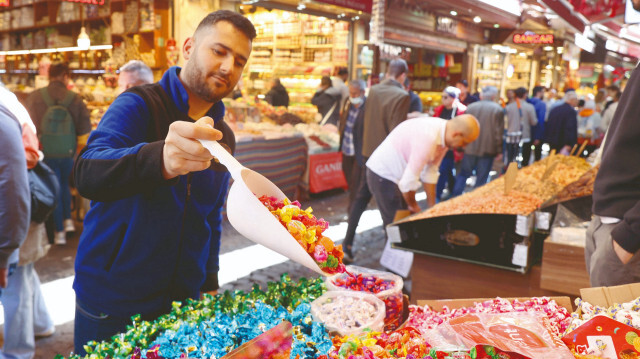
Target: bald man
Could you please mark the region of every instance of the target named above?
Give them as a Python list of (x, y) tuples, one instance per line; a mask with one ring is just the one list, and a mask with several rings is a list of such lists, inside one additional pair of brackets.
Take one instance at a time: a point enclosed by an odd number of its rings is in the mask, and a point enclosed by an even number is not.
[(427, 201), (429, 208), (435, 204), (436, 185), (439, 175), (438, 170), (441, 162), (446, 153), (450, 149), (463, 147), (475, 140), (479, 134), (479, 123), (473, 115), (459, 115), (448, 121), (438, 118), (422, 116), (404, 121), (393, 130), (373, 153), (367, 162), (367, 184), (375, 198), (382, 216), (384, 226), (392, 222), (396, 211), (402, 209), (409, 209), (413, 214), (422, 211), (415, 199), (415, 194), (422, 183), (427, 194)]

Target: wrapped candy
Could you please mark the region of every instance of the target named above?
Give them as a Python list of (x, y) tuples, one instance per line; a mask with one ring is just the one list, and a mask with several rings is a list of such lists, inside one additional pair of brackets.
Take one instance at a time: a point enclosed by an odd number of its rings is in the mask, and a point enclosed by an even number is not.
[(571, 316), (571, 322), (564, 332), (566, 334), (576, 329), (597, 315), (602, 315), (613, 319), (617, 321), (640, 330), (640, 297), (632, 301), (620, 304), (616, 304), (608, 308), (593, 305), (579, 298), (575, 299), (576, 311)]
[(346, 289), (354, 291), (367, 292), (374, 294), (385, 303), (386, 311), (384, 331), (390, 331), (400, 327), (403, 316), (403, 293), (402, 295), (403, 282), (402, 278), (392, 273), (377, 271), (355, 266), (349, 266), (346, 273), (341, 274), (326, 279), (326, 285), (329, 290), (337, 290)]
[(326, 293), (311, 303), (311, 313), (315, 321), (322, 322), (330, 333), (335, 332), (342, 336), (352, 334), (359, 334), (366, 330), (382, 331), (384, 326), (385, 310), (385, 304), (375, 296), (368, 293), (348, 291), (331, 291)]
[(274, 215), (293, 237), (305, 250), (314, 260), (323, 271), (329, 274), (344, 273), (345, 267), (342, 262), (343, 256), (342, 245), (335, 246), (332, 240), (322, 234), (329, 226), (329, 223), (322, 219), (317, 219), (312, 213), (312, 208), (310, 207), (305, 210), (301, 210), (301, 204), (297, 201), (291, 202), (287, 199), (280, 201), (274, 197), (262, 196), (258, 198), (268, 210)]

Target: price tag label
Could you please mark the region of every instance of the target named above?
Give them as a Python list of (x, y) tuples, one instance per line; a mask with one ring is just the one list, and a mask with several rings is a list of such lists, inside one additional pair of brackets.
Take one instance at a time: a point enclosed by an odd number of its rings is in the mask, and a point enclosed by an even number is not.
[(515, 229), (516, 234), (526, 237), (530, 235), (531, 231), (531, 222), (529, 217), (527, 216), (518, 215), (517, 217), (516, 224), (516, 231)]
[(535, 214), (536, 218), (535, 225), (536, 229), (541, 230), (549, 230), (550, 228), (551, 217), (551, 213), (545, 212), (536, 212)]
[(512, 259), (512, 264), (518, 266), (525, 267), (527, 266), (528, 258), (528, 249), (529, 249), (528, 245), (522, 244), (515, 244), (515, 246)]

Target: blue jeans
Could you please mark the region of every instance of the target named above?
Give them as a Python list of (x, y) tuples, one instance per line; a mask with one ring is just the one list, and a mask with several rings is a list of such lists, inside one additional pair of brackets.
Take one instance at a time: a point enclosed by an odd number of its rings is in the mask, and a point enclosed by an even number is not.
[(366, 174), (367, 183), (370, 191), (375, 199), (381, 214), (383, 222), (383, 228), (386, 230), (387, 225), (393, 222), (396, 211), (408, 208), (401, 193), (395, 183), (379, 176), (369, 169), (367, 167)]
[(466, 182), (475, 169), (476, 175), (476, 180), (475, 189), (487, 183), (487, 180), (494, 161), (494, 156), (477, 156), (466, 154), (462, 160), (460, 172), (457, 176), (452, 196), (457, 196), (463, 193), (466, 186)]
[(55, 173), (60, 185), (60, 192), (57, 200), (57, 204), (54, 210), (53, 215), (55, 226), (55, 231), (59, 232), (64, 230), (63, 221), (71, 218), (71, 195), (69, 185), (70, 177), (74, 162), (72, 158), (45, 158), (44, 161)]
[(4, 344), (3, 349), (0, 353), (0, 358), (15, 359), (32, 359), (35, 353), (35, 343), (34, 334), (43, 332), (51, 328), (54, 324), (49, 314), (40, 289), (40, 281), (32, 263), (21, 266), (10, 266), (10, 275), (7, 288), (3, 291), (0, 300), (3, 305), (5, 318), (4, 331)]
[(455, 165), (454, 158), (454, 154), (452, 150), (448, 150), (440, 165), (439, 170), (439, 177), (436, 186), (436, 200), (439, 202), (444, 189), (448, 186), (450, 192), (454, 192), (453, 191), (455, 180), (453, 172)]

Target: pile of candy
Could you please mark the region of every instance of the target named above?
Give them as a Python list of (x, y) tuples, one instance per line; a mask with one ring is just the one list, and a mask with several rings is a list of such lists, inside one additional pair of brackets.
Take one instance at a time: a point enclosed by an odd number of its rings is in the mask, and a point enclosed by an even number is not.
[(342, 337), (334, 337), (333, 342), (333, 347), (329, 353), (329, 358), (336, 359), (364, 359), (377, 358), (381, 359), (394, 358), (423, 358), (430, 352), (430, 348), (418, 331), (410, 328), (406, 329), (400, 329), (389, 334), (378, 332), (368, 332), (357, 335), (353, 335)]
[(568, 310), (546, 297), (536, 297), (523, 301), (516, 300), (510, 301), (502, 298), (498, 298), (480, 303), (476, 303), (471, 307), (452, 309), (444, 306), (442, 311), (436, 311), (427, 306), (423, 307), (415, 306), (409, 306), (410, 314), (406, 327), (412, 327), (423, 333), (451, 319), (456, 318), (472, 313), (488, 313), (495, 314), (513, 312), (537, 312), (544, 313), (550, 322), (550, 326), (555, 334), (559, 336), (568, 328), (571, 321), (571, 316)]
[(333, 241), (322, 234), (330, 224), (323, 219), (317, 219), (312, 213), (311, 207), (305, 210), (301, 210), (301, 206), (298, 201), (290, 202), (286, 197), (283, 201), (278, 200), (274, 197), (269, 197), (264, 195), (258, 198), (280, 222), (313, 259), (324, 272), (329, 274), (342, 273), (346, 270), (342, 262), (343, 256), (342, 245), (335, 246)]
[(373, 271), (369, 272), (362, 272), (365, 268), (359, 268), (354, 266), (350, 266), (346, 273), (327, 279), (327, 286), (329, 290), (338, 289), (346, 289), (354, 291), (367, 292), (374, 294), (385, 303), (386, 312), (385, 323), (385, 330), (390, 331), (399, 327), (401, 323), (403, 315), (403, 296), (402, 291), (403, 283), (400, 277), (390, 273)]
[(385, 311), (385, 307), (384, 303), (373, 295), (368, 293), (345, 291), (332, 291), (326, 293), (322, 296), (311, 303), (311, 312), (314, 319), (325, 324), (326, 329), (331, 332), (335, 332), (340, 335), (358, 334), (366, 330), (382, 331), (384, 326)]
[(231, 350), (256, 337), (285, 320), (291, 322), (297, 332), (294, 338), (291, 356), (310, 357), (315, 357), (330, 350), (332, 343), (322, 323), (310, 320), (310, 304), (302, 303), (292, 313), (281, 307), (275, 308), (258, 301), (251, 309), (241, 313), (217, 314), (214, 318), (197, 323), (189, 322), (180, 323), (177, 329), (170, 329), (161, 334), (151, 345), (158, 347), (158, 353), (164, 358), (182, 358), (185, 353), (190, 358), (200, 358), (205, 359), (213, 357), (219, 358), (225, 355)]
[(615, 305), (608, 308), (593, 305), (585, 301), (580, 298), (576, 298), (575, 302), (577, 309), (571, 316), (571, 323), (566, 329), (565, 334), (566, 334), (574, 330), (597, 315), (605, 316), (632, 327), (640, 330), (640, 297), (630, 302)]
[[(139, 315), (132, 317), (132, 325), (128, 327), (126, 332), (112, 336), (111, 341), (91, 342), (84, 346), (88, 354), (85, 358), (142, 358), (141, 353), (146, 348), (146, 359), (164, 358), (164, 353), (158, 350), (158, 346), (152, 347), (151, 343), (168, 330), (177, 331), (183, 325), (198, 327), (204, 322), (215, 322), (216, 316), (225, 316), (233, 319), (237, 316), (247, 318), (241, 314), (254, 311), (260, 307), (264, 313), (290, 313), (292, 317), (298, 307), (303, 306), (297, 313), (305, 316), (296, 322), (304, 324), (294, 326), (294, 336), (298, 340), (297, 353), (302, 357), (315, 357), (314, 355), (306, 356), (308, 352), (316, 353), (321, 350), (326, 353), (331, 344), (325, 330), (316, 324), (312, 324), (311, 317), (307, 315), (309, 303), (321, 296), (326, 290), (321, 279), (310, 280), (303, 278), (295, 282), (285, 273), (279, 282), (270, 282), (264, 292), (257, 284), (247, 293), (241, 291), (227, 292), (213, 296), (205, 295), (204, 299), (195, 301), (190, 299), (184, 303), (174, 302), (170, 313), (162, 316), (152, 322), (142, 321)], [(252, 339), (253, 332), (246, 330), (247, 322), (234, 333), (239, 343)], [(261, 321), (272, 317), (258, 316), (251, 322), (251, 326), (266, 330), (273, 324)], [(194, 338), (178, 335), (175, 342), (188, 341)], [(79, 355), (74, 355), (69, 358), (80, 359)], [(227, 351), (235, 349), (231, 346)], [(265, 309), (269, 307), (278, 309)], [(55, 359), (63, 357), (59, 355)]]

